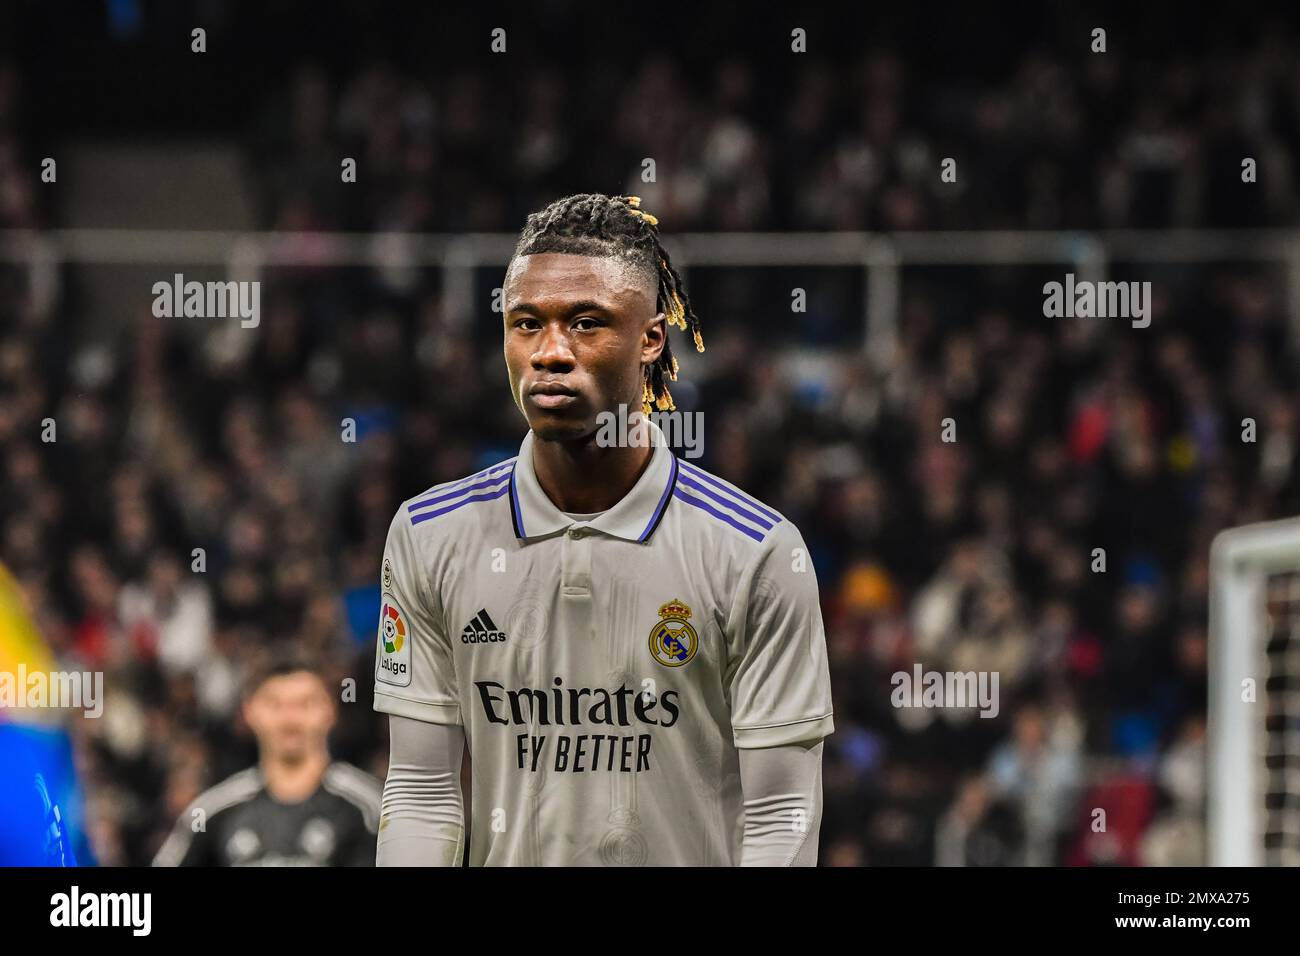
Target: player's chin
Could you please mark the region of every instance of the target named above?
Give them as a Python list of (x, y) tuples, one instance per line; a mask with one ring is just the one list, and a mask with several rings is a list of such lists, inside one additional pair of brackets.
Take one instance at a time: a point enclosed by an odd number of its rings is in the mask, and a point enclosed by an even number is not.
[(524, 414), (530, 428), (540, 441), (574, 441), (596, 431), (587, 403), (580, 398), (573, 398), (561, 405), (550, 407), (534, 402), (530, 396), (524, 399)]
[(584, 439), (594, 431), (594, 425), (586, 418), (573, 418), (557, 415), (534, 416), (529, 423), (531, 429), (538, 440), (546, 442), (566, 442)]
[(297, 764), (307, 757), (309, 753), (309, 749), (304, 740), (295, 740), (291, 741), (281, 741), (277, 744), (267, 748), (268, 755), (278, 762)]
[(584, 438), (595, 431), (595, 425), (586, 409), (579, 407), (578, 402), (571, 406), (554, 409), (545, 409), (534, 405), (528, 409), (528, 425), (539, 441), (572, 441)]

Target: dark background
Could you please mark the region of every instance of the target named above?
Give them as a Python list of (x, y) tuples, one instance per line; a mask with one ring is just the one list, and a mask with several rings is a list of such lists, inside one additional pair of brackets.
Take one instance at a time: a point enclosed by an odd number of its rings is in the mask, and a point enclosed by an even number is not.
[[(529, 212), (573, 191), (640, 193), (670, 241), (676, 232), (819, 231), (1284, 229), (1295, 226), (1300, 152), (1300, 50), (1294, 14), (1236, 5), (1216, 11), (1176, 5), (911, 6), (826, 10), (662, 4), (610, 9), (550, 1), (526, 6), (181, 2), (14, 4), (0, 6), (0, 228), (48, 233), (88, 221), (74, 195), (111, 197), (123, 184), (62, 159), (107, 144), (146, 165), (176, 155), (176, 182), (250, 209), (244, 229), (293, 232), (306, 248), (316, 232), (515, 232)], [(815, 554), (831, 656), (837, 731), (826, 745), (822, 864), (1147, 864), (1203, 861), (1207, 554), (1214, 533), (1239, 523), (1294, 514), (1300, 502), (1296, 359), (1282, 265), (1241, 255), (1203, 264), (1113, 264), (1111, 278), (1153, 282), (1159, 305), (1149, 330), (1114, 322), (1093, 338), (1042, 314), (1042, 285), (1066, 270), (1042, 265), (904, 267), (900, 354), (881, 370), (863, 353), (861, 269), (693, 269), (687, 277), (709, 351), (684, 354), (679, 403), (705, 414), (705, 465), (795, 520)], [(524, 429), (506, 390), (497, 319), (485, 306), (500, 271), (480, 269), (480, 313), (448, 315), (437, 269), (402, 284), (369, 267), (289, 267), (264, 273), (262, 324), (246, 354), (221, 364), (205, 351), (206, 330), (150, 317), (148, 295), (106, 298), (92, 271), (69, 261), (53, 304), (38, 309), (22, 268), (0, 265), (0, 555), (21, 581), (61, 661), (105, 670), (115, 695), (104, 720), (76, 727), (90, 841), (103, 864), (146, 863), (177, 813), (201, 790), (256, 758), (233, 702), (240, 678), (268, 648), (296, 640), (361, 692), (342, 712), (335, 753), (383, 776), (386, 730), (368, 702), (382, 537), (400, 500), (514, 453)], [(891, 673), (926, 668), (998, 670), (1003, 704), (996, 720), (891, 708)], [(238, 157), (239, 186), (225, 196), (180, 156), (196, 147)], [(121, 225), (145, 228), (185, 217), (160, 191), (135, 193)], [(43, 156), (61, 157), (58, 188), (38, 182)], [(342, 446), (335, 422), (357, 418), (363, 441)], [(939, 160), (957, 157), (960, 188), (939, 182)], [(809, 289), (810, 313), (790, 316), (789, 289)], [(808, 29), (810, 54), (790, 54), (790, 27)], [(508, 54), (487, 52), (491, 27), (508, 28)], [(358, 158), (359, 182), (339, 183), (340, 156)], [(1259, 159), (1259, 183), (1240, 182), (1241, 157)], [(1108, 53), (1089, 53), (1092, 27), (1108, 29)], [(60, 422), (56, 446), (38, 441), (46, 415)], [(189, 53), (192, 27), (207, 28), (207, 54)], [(657, 158), (658, 183), (638, 181), (643, 156)], [(194, 546), (210, 556), (204, 577), (188, 573)], [(956, 444), (938, 440), (944, 417), (958, 421)], [(1240, 441), (1245, 416), (1260, 423), (1257, 443)], [(1107, 572), (1088, 570), (1095, 547), (1107, 549)], [(1107, 833), (1089, 827), (1096, 807), (1108, 809)]]

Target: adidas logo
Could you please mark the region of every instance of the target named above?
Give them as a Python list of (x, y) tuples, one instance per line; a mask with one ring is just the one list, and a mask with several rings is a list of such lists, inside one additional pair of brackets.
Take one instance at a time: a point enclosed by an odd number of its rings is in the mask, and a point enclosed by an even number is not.
[(504, 642), (508, 639), (504, 631), (499, 630), (485, 609), (481, 609), (478, 613), (462, 630), (462, 642), (468, 644), (492, 642)]

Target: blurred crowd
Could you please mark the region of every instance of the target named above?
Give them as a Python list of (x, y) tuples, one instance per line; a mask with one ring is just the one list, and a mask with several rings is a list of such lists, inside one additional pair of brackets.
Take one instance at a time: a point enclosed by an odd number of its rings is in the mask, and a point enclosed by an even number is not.
[[(514, 230), (527, 214), (559, 195), (583, 191), (635, 193), (677, 230), (827, 230), (1060, 229), (1269, 226), (1294, 223), (1300, 196), (1300, 61), (1295, 40), (1278, 31), (1234, 53), (1141, 60), (1129, 52), (1091, 53), (1085, 43), (1028, 50), (998, 83), (972, 84), (971, 78), (912, 68), (901, 52), (874, 52), (840, 63), (815, 58), (796, 68), (721, 55), (699, 76), (668, 53), (651, 50), (616, 71), (597, 57), (577, 77), (546, 61), (521, 71), (465, 70), (435, 79), (379, 62), (338, 78), (313, 65), (301, 65), (282, 94), (271, 99), (249, 141), (263, 175), (264, 214), (278, 227), (452, 232)], [(339, 190), (340, 155), (357, 159), (357, 188)], [(1244, 158), (1254, 159), (1253, 182), (1242, 182)], [(955, 160), (947, 180), (938, 175), (945, 159)]]
[[(1300, 509), (1300, 397), (1280, 274), (1227, 263), (1161, 269), (1151, 328), (1041, 317), (1038, 273), (910, 271), (904, 284), (900, 350), (883, 368), (856, 349), (801, 349), (798, 324), (757, 335), (748, 317), (788, 309), (742, 281), (694, 286), (708, 352), (684, 358), (679, 405), (705, 412), (704, 466), (779, 509), (799, 526), (812, 550), (824, 602), (838, 728), (826, 747), (822, 865), (1171, 864), (1203, 861), (1208, 545), (1219, 529)], [(241, 677), (273, 646), (299, 641), (346, 691), (334, 753), (383, 777), (386, 765), (385, 722), (369, 710), (379, 564), (389, 520), (401, 499), (515, 453), (524, 427), (509, 397), (492, 315), (447, 316), (437, 276), (316, 268), (279, 269), (265, 275), (262, 321), (241, 349), (214, 349), (201, 330), (148, 313), (105, 343), (75, 299), (76, 270), (64, 270), (65, 296), (41, 309), (18, 267), (0, 270), (0, 556), (21, 581), (63, 666), (107, 671), (104, 718), (76, 724), (92, 848), (101, 864), (146, 863), (178, 812), (202, 789), (256, 759), (238, 708)], [(688, 77), (670, 54), (647, 50), (623, 77), (594, 70), (600, 101), (559, 71), (460, 73), (440, 83), (379, 63), (340, 77), (309, 66), (296, 71), (248, 128), (249, 166), (266, 226), (286, 230), (518, 230), (526, 213), (572, 191), (636, 192), (666, 231), (757, 229), (1062, 228), (1273, 225), (1293, 222), (1300, 143), (1300, 60), (1295, 43), (1279, 35), (1203, 63), (1033, 51), (996, 83), (948, 86), (910, 73), (902, 52), (797, 70), (775, 100), (760, 62), (723, 58), (712, 75)], [(999, 673), (1000, 715), (892, 706), (892, 674), (924, 669)], [(0, 69), (0, 227), (42, 225), (32, 156), (24, 154), (12, 70)], [(339, 188), (339, 156), (358, 158), (356, 188)], [(1259, 159), (1260, 183), (1241, 183), (1241, 156)], [(939, 182), (942, 157), (958, 156), (958, 183)], [(642, 158), (656, 159), (657, 182), (641, 182)], [(357, 421), (357, 441), (341, 441), (342, 419)], [(1243, 418), (1257, 422), (1256, 441), (1243, 441)]]

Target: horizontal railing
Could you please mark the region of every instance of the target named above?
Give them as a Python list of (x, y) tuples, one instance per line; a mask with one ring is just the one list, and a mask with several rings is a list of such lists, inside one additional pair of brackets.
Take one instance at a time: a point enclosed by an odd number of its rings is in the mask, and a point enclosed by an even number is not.
[[(879, 233), (848, 232), (726, 233), (680, 233), (664, 239), (681, 268), (815, 266), (862, 268), (866, 280), (862, 319), (867, 347), (877, 361), (888, 362), (897, 339), (903, 268), (914, 266), (954, 266), (1059, 264), (1070, 268), (1081, 279), (1105, 282), (1113, 262), (1140, 264), (1192, 264), (1222, 262), (1273, 262), (1284, 268), (1289, 335), (1293, 346), (1300, 346), (1300, 230), (1199, 231), (1195, 230), (1120, 230), (1092, 232), (995, 231)], [(444, 304), (451, 321), (462, 321), (477, 310), (474, 269), (505, 265), (518, 238), (512, 233), (423, 234), (411, 233), (309, 233), (85, 229), (58, 229), (45, 231), (0, 231), (0, 260), (26, 264), (38, 305), (57, 292), (58, 268), (67, 262), (100, 265), (224, 265), (231, 280), (257, 280), (265, 268), (351, 266), (442, 270)]]

